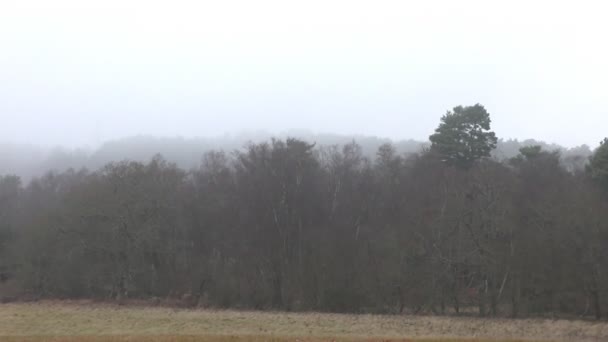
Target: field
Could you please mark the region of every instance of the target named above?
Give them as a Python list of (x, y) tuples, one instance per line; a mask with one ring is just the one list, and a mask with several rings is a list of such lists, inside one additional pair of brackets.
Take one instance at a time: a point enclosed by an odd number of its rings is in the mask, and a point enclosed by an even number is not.
[(98, 342), (119, 341), (193, 342), (288, 341), (396, 341), (425, 342), (441, 341), (464, 342), (567, 341), (608, 341), (608, 323), (558, 320), (519, 320), (408, 316), (350, 315), (307, 313), (281, 313), (176, 309), (163, 307), (123, 306), (85, 302), (0, 303), (0, 340), (13, 342), (68, 341)]

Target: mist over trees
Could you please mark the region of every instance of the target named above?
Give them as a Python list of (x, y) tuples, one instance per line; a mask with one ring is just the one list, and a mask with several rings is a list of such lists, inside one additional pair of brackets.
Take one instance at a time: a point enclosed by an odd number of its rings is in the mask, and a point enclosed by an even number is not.
[[(397, 153), (403, 155), (417, 154), (431, 145), (429, 141), (402, 140), (394, 141), (389, 139), (370, 136), (355, 136), (331, 134), (317, 134), (305, 131), (292, 131), (276, 135), (261, 132), (247, 133), (211, 138), (195, 138), (136, 136), (106, 142), (95, 148), (85, 147), (77, 148), (55, 147), (50, 148), (31, 145), (2, 142), (0, 136), (0, 175), (18, 175), (25, 183), (50, 171), (63, 172), (71, 168), (77, 170), (82, 168), (96, 170), (111, 162), (126, 160), (148, 162), (154, 155), (159, 154), (168, 161), (174, 163), (182, 169), (189, 170), (199, 166), (202, 155), (212, 151), (222, 151), (230, 153), (236, 150), (242, 150), (251, 143), (260, 143), (275, 138), (285, 139), (293, 137), (322, 146), (346, 145), (354, 141), (361, 147), (363, 156), (373, 160), (380, 146), (387, 143), (393, 145)], [(502, 161), (517, 156), (521, 147), (540, 145), (547, 151), (559, 150), (561, 163), (571, 171), (584, 169), (592, 152), (587, 145), (572, 148), (568, 148), (531, 139), (520, 141), (512, 140), (498, 140), (496, 149), (491, 151), (493, 158)]]
[(222, 151), (229, 153), (235, 150), (241, 150), (251, 143), (260, 143), (275, 138), (281, 138), (296, 137), (302, 140), (314, 142), (319, 146), (343, 145), (355, 141), (361, 146), (364, 154), (372, 158), (379, 146), (386, 143), (393, 143), (402, 153), (417, 153), (427, 144), (412, 140), (406, 140), (393, 142), (389, 139), (367, 136), (352, 136), (329, 134), (315, 134), (304, 131), (292, 131), (283, 134), (273, 135), (262, 132), (254, 132), (210, 138), (195, 138), (135, 136), (106, 142), (95, 148), (72, 148), (58, 147), (48, 148), (24, 144), (8, 143), (2, 143), (0, 138), (0, 174), (13, 174), (18, 175), (26, 182), (35, 177), (43, 176), (48, 171), (62, 172), (71, 168), (76, 169), (84, 168), (94, 170), (112, 162), (124, 160), (147, 162), (156, 154), (160, 154), (168, 161), (175, 163), (182, 168), (188, 170), (199, 166), (203, 154), (213, 151)]
[(93, 152), (67, 153), (62, 166), (75, 165), (73, 169), (49, 172), (25, 181), (14, 175), (0, 176), (0, 298), (7, 300), (30, 298), (86, 298), (163, 301), (190, 306), (347, 312), (466, 314), (501, 316), (568, 315), (602, 317), (608, 309), (608, 186), (608, 143), (604, 142), (593, 154), (588, 147), (567, 150), (534, 142), (500, 141), (491, 130), (489, 114), (482, 105), (455, 108), (444, 116), (426, 145), (412, 141), (397, 143), (374, 138), (354, 139), (336, 136), (264, 139), (247, 144), (237, 138), (228, 143), (173, 139), (136, 138), (107, 144)]

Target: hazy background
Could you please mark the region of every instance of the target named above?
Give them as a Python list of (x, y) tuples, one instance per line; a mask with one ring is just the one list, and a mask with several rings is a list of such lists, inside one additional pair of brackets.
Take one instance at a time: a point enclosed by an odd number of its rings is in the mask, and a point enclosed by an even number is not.
[(31, 144), (29, 152), (14, 152), (20, 158), (40, 160), (39, 147), (85, 148), (90, 151), (102, 147), (104, 142), (138, 135), (192, 139), (232, 136), (285, 134), (295, 129), (315, 133), (376, 136), (393, 139), (425, 141), (447, 109), (460, 105), (484, 104), (493, 117), (493, 128), (500, 138), (532, 138), (569, 147), (585, 144), (594, 147), (607, 134), (608, 120), (607, 81), (608, 77), (607, 6), (601, 1), (301, 1), (64, 1), (3, 0), (0, 5), (0, 141), (4, 144)]
[(608, 77), (608, 46), (605, 42), (607, 6), (600, 1), (287, 1), (52, 1), (4, 0), (0, 6), (0, 90), (1, 140), (77, 146), (135, 134), (204, 136), (249, 130), (281, 131), (294, 128), (326, 132), (376, 135), (394, 138), (426, 139), (445, 110), (459, 104), (483, 103), (491, 112), (497, 134), (505, 138), (535, 138), (568, 145), (595, 144), (607, 134), (601, 130), (608, 125), (608, 99), (605, 82)]

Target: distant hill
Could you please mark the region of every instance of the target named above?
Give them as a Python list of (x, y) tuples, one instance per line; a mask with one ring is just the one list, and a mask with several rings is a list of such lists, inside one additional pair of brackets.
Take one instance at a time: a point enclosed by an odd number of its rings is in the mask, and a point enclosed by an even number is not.
[[(205, 153), (212, 150), (221, 150), (228, 152), (244, 148), (247, 144), (268, 141), (273, 137), (280, 138), (293, 137), (316, 143), (319, 146), (343, 145), (354, 141), (361, 146), (364, 154), (372, 159), (380, 145), (387, 143), (392, 143), (400, 154), (420, 153), (430, 143), (416, 140), (393, 140), (379, 137), (359, 135), (355, 136), (332, 134), (317, 134), (305, 131), (291, 131), (275, 135), (257, 132), (210, 138), (196, 138), (135, 136), (109, 141), (94, 149), (46, 148), (32, 145), (9, 143), (0, 143), (0, 175), (13, 174), (20, 176), (26, 182), (49, 171), (61, 171), (71, 168), (78, 169), (82, 168), (97, 169), (110, 162), (128, 159), (140, 161), (146, 161), (159, 152), (164, 158), (186, 169), (196, 167)], [(500, 140), (493, 156), (500, 161), (516, 156), (522, 146), (540, 145), (546, 150), (557, 150), (561, 152), (563, 166), (572, 171), (583, 168), (592, 152), (589, 146), (584, 145), (570, 149), (557, 145), (529, 139), (524, 141), (512, 140)]]

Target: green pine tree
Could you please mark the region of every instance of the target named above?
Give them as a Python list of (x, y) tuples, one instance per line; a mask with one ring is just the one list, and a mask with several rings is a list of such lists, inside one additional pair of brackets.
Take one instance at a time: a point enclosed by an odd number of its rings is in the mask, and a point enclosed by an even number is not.
[(494, 132), (490, 131), (490, 124), (491, 122), (489, 114), (481, 104), (466, 107), (459, 106), (448, 112), (442, 117), (440, 125), (430, 137), (432, 151), (440, 155), (445, 162), (461, 167), (470, 167), (475, 161), (485, 157), (489, 157), (492, 150), (496, 147), (497, 139)]

